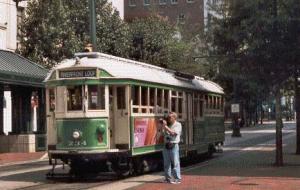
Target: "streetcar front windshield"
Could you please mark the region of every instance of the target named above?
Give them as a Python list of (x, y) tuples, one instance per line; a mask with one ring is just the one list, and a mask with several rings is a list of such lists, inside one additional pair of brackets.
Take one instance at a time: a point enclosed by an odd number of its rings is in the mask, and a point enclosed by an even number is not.
[(67, 89), (67, 105), (68, 111), (78, 111), (82, 110), (83, 106), (82, 99), (83, 101), (83, 86), (81, 85), (78, 85), (74, 86), (68, 86)]
[(89, 85), (88, 88), (88, 109), (91, 110), (104, 110), (105, 108), (105, 88), (104, 86), (96, 85)]

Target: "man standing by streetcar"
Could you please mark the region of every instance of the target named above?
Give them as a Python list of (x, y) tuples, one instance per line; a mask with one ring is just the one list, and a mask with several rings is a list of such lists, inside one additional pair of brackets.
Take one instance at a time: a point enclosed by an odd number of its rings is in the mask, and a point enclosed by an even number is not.
[(162, 120), (162, 122), (164, 133), (164, 141), (165, 145), (163, 151), (164, 167), (165, 177), (165, 181), (169, 183), (176, 184), (182, 183), (181, 182), (180, 161), (179, 150), (179, 146), (180, 138), (182, 130), (182, 126), (181, 123), (176, 120), (178, 115), (174, 112), (170, 112), (168, 116), (168, 124), (166, 120)]

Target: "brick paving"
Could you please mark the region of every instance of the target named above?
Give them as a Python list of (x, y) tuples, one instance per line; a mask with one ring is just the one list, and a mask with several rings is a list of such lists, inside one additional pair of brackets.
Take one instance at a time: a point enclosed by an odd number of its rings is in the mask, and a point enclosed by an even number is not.
[(20, 162), (29, 161), (38, 160), (42, 158), (45, 154), (45, 152), (36, 152), (32, 153), (0, 153), (0, 165), (15, 164)]
[(163, 176), (158, 180), (141, 182), (141, 185), (130, 188), (132, 190), (151, 190), (155, 189), (160, 190), (227, 190), (300, 190), (300, 155), (295, 155), (295, 133), (292, 134), (287, 134), (283, 139), (284, 163), (284, 167), (276, 167), (273, 165), (275, 156), (275, 149), (274, 140), (272, 140), (267, 143), (259, 144), (253, 147), (245, 148), (241, 147), (241, 151), (235, 152), (226, 156), (220, 156), (215, 159), (209, 161), (207, 165), (197, 166), (194, 168), (190, 168), (182, 172), (182, 183), (178, 185), (162, 183)]

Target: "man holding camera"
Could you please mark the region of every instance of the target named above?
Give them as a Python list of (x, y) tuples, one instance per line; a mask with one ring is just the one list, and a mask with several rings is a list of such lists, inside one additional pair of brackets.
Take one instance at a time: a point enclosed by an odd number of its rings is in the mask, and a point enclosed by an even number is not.
[[(180, 122), (176, 121), (178, 115), (174, 112), (169, 112), (167, 120), (169, 121), (163, 120), (161, 122), (163, 127), (164, 135), (164, 141), (165, 145), (163, 151), (164, 166), (165, 178), (166, 182), (174, 184), (178, 184), (181, 183), (180, 165), (179, 146), (180, 138), (182, 130), (182, 126)], [(171, 165), (173, 166), (171, 171)], [(173, 176), (174, 180), (171, 180)]]

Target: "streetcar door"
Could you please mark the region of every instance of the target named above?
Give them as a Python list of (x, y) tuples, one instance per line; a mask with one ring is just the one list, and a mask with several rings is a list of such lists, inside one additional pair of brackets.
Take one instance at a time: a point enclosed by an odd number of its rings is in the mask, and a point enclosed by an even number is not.
[(56, 134), (55, 117), (55, 88), (50, 88), (46, 90), (46, 108), (47, 118), (46, 122), (47, 126), (47, 143), (48, 149), (53, 149), (57, 142)]
[(191, 93), (187, 93), (187, 121), (188, 137), (188, 144), (193, 144), (193, 102), (192, 95)]
[(114, 102), (114, 114), (113, 118), (114, 122), (113, 139), (114, 139), (115, 147), (119, 149), (128, 149), (130, 140), (129, 137), (129, 99), (128, 101), (129, 95), (129, 86), (113, 86), (113, 92), (114, 98), (113, 96)]
[(115, 93), (114, 88), (110, 86), (109, 89), (109, 127), (110, 143), (110, 148), (115, 148), (114, 135), (114, 113), (115, 107), (114, 109), (115, 103), (114, 103), (115, 101), (114, 96), (115, 98)]

